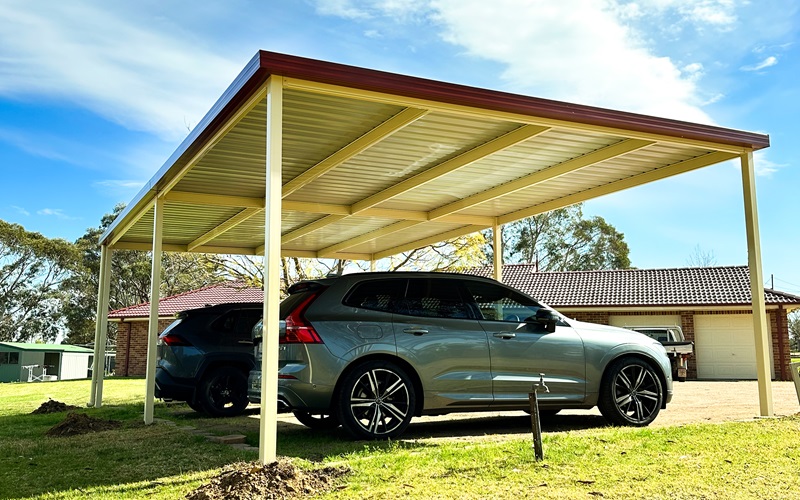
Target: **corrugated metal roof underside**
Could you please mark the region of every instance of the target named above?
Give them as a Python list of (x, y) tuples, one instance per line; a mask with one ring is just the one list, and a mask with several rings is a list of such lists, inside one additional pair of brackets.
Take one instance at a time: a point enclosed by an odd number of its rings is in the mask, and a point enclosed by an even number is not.
[[(284, 91), (282, 180), (285, 187), (282, 221), (284, 255), (378, 259), (438, 236), (452, 237), (536, 213), (538, 206), (544, 211), (684, 171), (668, 172), (686, 160), (699, 159), (687, 169), (698, 168), (736, 156), (704, 156), (715, 151), (713, 145), (637, 136), (602, 128), (538, 122), (535, 116), (514, 119), (485, 112), (471, 116), (440, 109), (422, 109), (302, 90)], [(258, 253), (263, 249), (266, 142), (266, 106), (264, 98), (213, 145), (208, 146), (166, 195), (164, 250), (230, 253)], [(144, 212), (117, 241), (118, 248), (145, 248), (152, 243), (153, 209)]]

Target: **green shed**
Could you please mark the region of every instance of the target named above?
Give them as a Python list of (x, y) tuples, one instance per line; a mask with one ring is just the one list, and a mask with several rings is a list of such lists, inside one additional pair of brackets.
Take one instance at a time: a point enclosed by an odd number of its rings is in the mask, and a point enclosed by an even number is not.
[(90, 377), (89, 366), (94, 353), (91, 349), (70, 345), (60, 345), (10, 342), (0, 342), (0, 382), (26, 382), (83, 379)]

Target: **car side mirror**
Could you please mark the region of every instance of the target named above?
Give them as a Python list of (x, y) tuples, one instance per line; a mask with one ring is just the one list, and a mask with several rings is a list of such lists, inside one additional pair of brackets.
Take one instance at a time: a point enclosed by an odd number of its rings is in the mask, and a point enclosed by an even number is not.
[(533, 324), (549, 333), (552, 333), (556, 331), (556, 326), (559, 318), (550, 310), (542, 308), (536, 312), (536, 315), (526, 319), (526, 322)]

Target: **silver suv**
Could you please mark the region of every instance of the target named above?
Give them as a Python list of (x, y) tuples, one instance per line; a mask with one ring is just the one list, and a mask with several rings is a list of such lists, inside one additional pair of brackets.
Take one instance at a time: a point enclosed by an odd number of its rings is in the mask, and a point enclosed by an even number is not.
[[(364, 273), (301, 282), (291, 287), (281, 306), (278, 388), (280, 408), (293, 412), (300, 422), (312, 428), (328, 428), (342, 425), (353, 437), (368, 439), (398, 437), (415, 416), (477, 411), (528, 410), (529, 394), (542, 373), (550, 392), (539, 396), (542, 413), (553, 415), (563, 409), (588, 409), (597, 406), (608, 421), (617, 425), (647, 426), (672, 398), (672, 380), (669, 360), (661, 343), (630, 330), (572, 321), (521, 292), (490, 279), (451, 273), (397, 273)], [(261, 326), (254, 328), (257, 368), (250, 373), (248, 396), (255, 403), (260, 397)]]

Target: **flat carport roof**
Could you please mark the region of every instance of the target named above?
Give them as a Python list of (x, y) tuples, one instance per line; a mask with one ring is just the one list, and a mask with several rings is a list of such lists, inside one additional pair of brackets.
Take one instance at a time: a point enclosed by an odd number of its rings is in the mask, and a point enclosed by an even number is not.
[[(492, 91), (261, 51), (253, 58), (200, 123), (101, 237), (102, 256), (97, 348), (105, 337), (105, 324), (99, 312), (107, 310), (110, 252), (119, 249), (151, 250), (156, 264), (162, 251), (265, 255), (265, 323), (277, 324), (279, 256), (375, 260), (440, 241), (508, 223), (518, 219), (736, 158), (741, 160), (750, 265), (754, 298), (756, 344), (760, 362), (768, 368), (766, 328), (753, 170), (753, 151), (770, 146), (766, 135)], [(152, 420), (155, 326), (152, 317), (145, 421)], [(767, 374), (762, 384), (762, 414), (772, 413)], [(269, 349), (276, 357), (265, 356), (264, 374), (277, 373), (277, 349)], [(91, 402), (99, 405), (102, 399), (102, 380), (93, 380)], [(262, 459), (274, 458), (274, 431), (271, 450), (263, 453), (266, 428), (262, 434)], [(153, 284), (160, 282), (160, 265), (153, 266)], [(158, 305), (158, 289), (154, 286), (150, 304)], [(278, 345), (276, 332), (266, 345)], [(264, 394), (266, 402), (275, 394)]]

